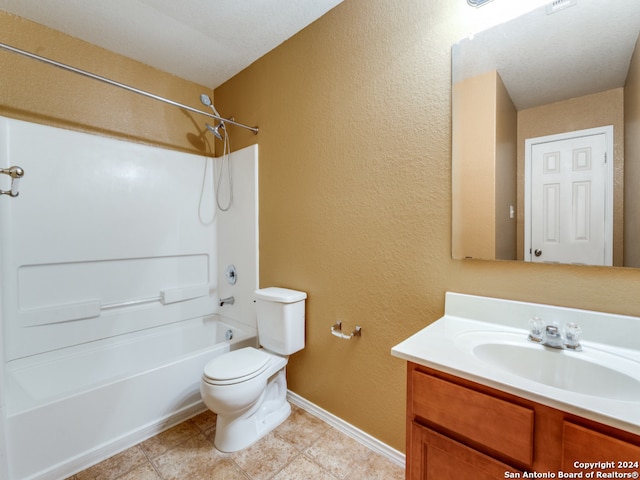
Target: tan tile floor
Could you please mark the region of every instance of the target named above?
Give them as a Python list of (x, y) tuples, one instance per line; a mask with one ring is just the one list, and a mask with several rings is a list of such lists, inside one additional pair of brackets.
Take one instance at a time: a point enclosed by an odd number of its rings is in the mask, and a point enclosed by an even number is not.
[(68, 480), (303, 480), (404, 480), (404, 469), (296, 406), (292, 406), (292, 414), (284, 423), (255, 444), (241, 451), (229, 454), (221, 453), (214, 448), (215, 414), (207, 411), (69, 478)]

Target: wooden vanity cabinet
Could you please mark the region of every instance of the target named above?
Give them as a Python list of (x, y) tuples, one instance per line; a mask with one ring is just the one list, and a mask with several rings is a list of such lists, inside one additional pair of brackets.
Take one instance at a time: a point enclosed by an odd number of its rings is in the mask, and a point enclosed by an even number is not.
[(511, 478), (523, 478), (523, 472), (554, 473), (580, 471), (574, 467), (575, 462), (626, 461), (640, 460), (640, 437), (488, 387), (429, 368), (409, 362), (407, 389), (407, 460), (406, 477), (410, 480), (484, 480)]

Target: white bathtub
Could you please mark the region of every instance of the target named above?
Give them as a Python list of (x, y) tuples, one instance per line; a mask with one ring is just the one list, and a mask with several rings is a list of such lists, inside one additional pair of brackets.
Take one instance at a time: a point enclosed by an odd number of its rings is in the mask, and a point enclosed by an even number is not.
[[(7, 365), (5, 398), (6, 402), (8, 459), (10, 480), (43, 479), (62, 479), (147, 438), (204, 410), (199, 391), (200, 379), (204, 366), (211, 358), (233, 349), (256, 345), (256, 331), (226, 318), (213, 315), (156, 328), (99, 342), (94, 342), (15, 361)], [(230, 329), (233, 337), (229, 342), (224, 336)]]

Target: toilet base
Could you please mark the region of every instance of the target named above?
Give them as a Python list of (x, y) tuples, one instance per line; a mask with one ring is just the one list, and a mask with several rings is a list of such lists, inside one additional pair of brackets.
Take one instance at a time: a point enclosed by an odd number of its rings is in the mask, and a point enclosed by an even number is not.
[(237, 417), (218, 415), (214, 443), (215, 447), (222, 452), (234, 452), (250, 446), (285, 421), (291, 413), (291, 406), (286, 399), (286, 378), (285, 369), (282, 369), (270, 379), (266, 388), (261, 397), (248, 411)]

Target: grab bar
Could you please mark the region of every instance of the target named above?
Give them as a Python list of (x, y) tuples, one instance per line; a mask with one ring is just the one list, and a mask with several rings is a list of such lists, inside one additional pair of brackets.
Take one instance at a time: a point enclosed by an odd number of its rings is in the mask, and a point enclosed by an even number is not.
[(163, 305), (189, 300), (209, 295), (209, 285), (205, 284), (192, 286), (161, 290), (160, 295), (160, 300)]
[(90, 301), (53, 306), (23, 311), (19, 311), (20, 325), (27, 327), (33, 327), (66, 322), (71, 321), (100, 317), (101, 306), (99, 300), (90, 300)]
[(17, 197), (19, 194), (18, 189), (18, 185), (19, 181), (24, 175), (24, 170), (20, 167), (16, 166), (12, 166), (4, 169), (0, 169), (0, 174), (4, 174), (11, 177), (11, 185), (10, 190), (0, 190), (0, 195), (8, 195), (12, 197)]
[(21, 323), (25, 326), (38, 326), (99, 317), (102, 311), (110, 310), (158, 302), (164, 305), (195, 299), (209, 295), (209, 285), (204, 284), (193, 286), (161, 290), (160, 295), (155, 297), (141, 298), (120, 302), (103, 304), (98, 300), (91, 300), (84, 302), (73, 303), (29, 310), (20, 311)]
[(101, 310), (111, 309), (138, 305), (146, 303), (159, 302), (163, 305), (170, 304), (193, 299), (209, 295), (209, 285), (196, 285), (198, 286), (183, 287), (161, 290), (159, 296), (132, 300), (121, 302), (101, 305)]

